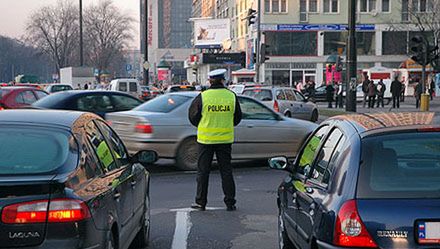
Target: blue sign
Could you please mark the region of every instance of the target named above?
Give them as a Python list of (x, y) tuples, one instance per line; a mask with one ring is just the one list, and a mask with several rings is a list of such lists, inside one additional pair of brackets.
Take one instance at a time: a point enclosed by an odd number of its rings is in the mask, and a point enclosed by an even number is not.
[[(342, 24), (286, 24), (270, 25), (263, 24), (263, 30), (270, 31), (343, 31), (348, 30), (348, 25)], [(356, 30), (361, 31), (374, 31), (375, 29), (375, 25), (373, 24), (358, 24), (360, 25), (356, 25)], [(267, 29), (264, 28), (267, 27)]]
[(126, 71), (128, 72), (132, 71), (132, 65), (130, 64), (126, 64)]

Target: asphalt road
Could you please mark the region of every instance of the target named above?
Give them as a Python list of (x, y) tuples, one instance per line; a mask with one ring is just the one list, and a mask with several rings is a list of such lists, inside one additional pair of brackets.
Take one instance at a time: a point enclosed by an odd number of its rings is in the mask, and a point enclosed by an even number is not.
[(235, 164), (236, 168), (234, 172), (237, 190), (237, 211), (227, 212), (223, 200), (223, 193), (221, 187), (221, 179), (218, 171), (211, 172), (207, 211), (192, 211), (189, 207), (194, 200), (196, 185), (196, 172), (187, 173), (175, 171), (172, 164), (162, 164), (151, 168), (152, 176), (150, 199), (151, 197), (151, 222), (150, 249), (184, 249), (188, 248), (195, 249), (241, 249), (245, 248), (262, 249), (277, 248), (277, 222), (276, 189), (287, 173), (280, 171), (271, 170), (264, 166), (247, 163)]

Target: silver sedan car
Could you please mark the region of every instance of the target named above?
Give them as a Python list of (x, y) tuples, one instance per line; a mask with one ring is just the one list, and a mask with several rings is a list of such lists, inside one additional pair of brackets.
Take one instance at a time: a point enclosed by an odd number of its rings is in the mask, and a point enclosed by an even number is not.
[[(124, 141), (131, 153), (146, 149), (155, 150), (161, 158), (175, 159), (179, 168), (183, 170), (197, 170), (198, 145), (196, 140), (197, 132), (196, 128), (191, 125), (188, 119), (188, 110), (192, 100), (200, 93), (196, 92), (181, 92), (165, 94), (141, 105), (130, 111), (113, 113), (106, 115), (108, 121)], [(283, 117), (255, 99), (243, 96), (238, 96), (243, 114), (242, 122), (235, 128), (235, 141), (233, 145), (232, 156), (233, 160), (244, 160), (267, 159), (274, 156), (287, 155), (292, 158), (296, 156), (298, 150), (304, 139), (316, 128), (316, 123)]]

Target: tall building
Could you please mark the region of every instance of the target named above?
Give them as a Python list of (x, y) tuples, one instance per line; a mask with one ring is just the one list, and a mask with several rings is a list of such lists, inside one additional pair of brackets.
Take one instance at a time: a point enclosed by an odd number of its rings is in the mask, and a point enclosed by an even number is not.
[[(186, 72), (183, 67), (185, 60), (191, 52), (191, 43), (192, 29), (190, 21), (192, 10), (192, 0), (149, 0), (148, 27), (148, 56), (151, 67), (150, 74), (151, 79), (155, 82), (157, 70), (157, 66), (162, 60), (168, 62), (171, 66), (171, 72), (173, 76), (173, 83), (178, 83), (186, 79)], [(144, 21), (141, 25), (141, 29), (144, 35), (143, 26)], [(142, 7), (141, 16), (145, 15)], [(144, 0), (141, 0), (141, 8), (143, 5)], [(143, 38), (141, 42), (145, 42)]]

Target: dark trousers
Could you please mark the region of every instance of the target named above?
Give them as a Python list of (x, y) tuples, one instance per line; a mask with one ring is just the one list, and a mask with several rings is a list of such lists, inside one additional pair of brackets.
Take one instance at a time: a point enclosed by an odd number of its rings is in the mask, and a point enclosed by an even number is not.
[(392, 95), (393, 104), (393, 108), (400, 108), (400, 96), (398, 95)]
[(380, 107), (380, 105), (383, 109), (384, 105), (384, 96), (382, 95), (378, 95), (377, 103), (377, 107)]
[(375, 96), (369, 96), (368, 99), (368, 108), (374, 108), (375, 100)]
[(416, 97), (416, 108), (419, 108), (420, 106), (420, 100), (421, 98), (420, 97)]
[(198, 172), (197, 177), (197, 190), (196, 203), (200, 205), (206, 206), (207, 201), (209, 178), (213, 157), (215, 153), (219, 166), (222, 182), (222, 186), (225, 197), (224, 196), (224, 201), (227, 206), (233, 205), (236, 203), (235, 196), (235, 184), (232, 171), (231, 156), (232, 144), (215, 144), (213, 145), (199, 144)]
[(342, 94), (338, 94), (337, 96), (336, 105), (337, 108), (343, 108), (343, 98)]

